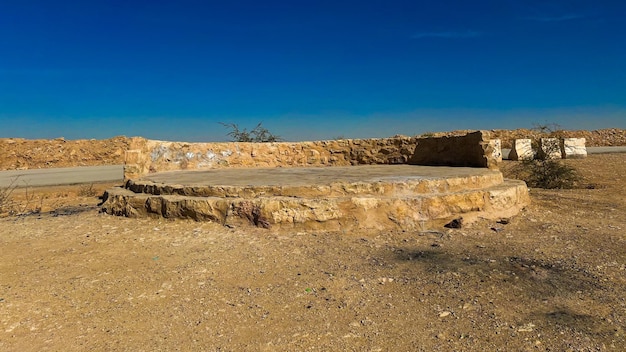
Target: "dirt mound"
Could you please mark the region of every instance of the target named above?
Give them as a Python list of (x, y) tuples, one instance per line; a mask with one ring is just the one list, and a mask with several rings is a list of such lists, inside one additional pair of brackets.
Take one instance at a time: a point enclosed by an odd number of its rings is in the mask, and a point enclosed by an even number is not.
[[(626, 130), (622, 129), (612, 128), (610, 129), (605, 129), (589, 131), (585, 130), (560, 130), (552, 132), (547, 132), (543, 133), (536, 130), (527, 129), (505, 130), (491, 130), (491, 137), (495, 139), (501, 139), (503, 148), (511, 148), (513, 139), (529, 138), (535, 140), (548, 137), (581, 138), (586, 138), (586, 146), (590, 147), (607, 146), (626, 146)], [(473, 130), (455, 130), (457, 131), (430, 133), (426, 136), (452, 136), (463, 135)]]
[(66, 140), (62, 138), (50, 140), (32, 140), (17, 138), (8, 138), (0, 139), (0, 170), (8, 170), (61, 167), (86, 166), (109, 165), (123, 164), (125, 151), (129, 148), (129, 138), (121, 136), (102, 140)]

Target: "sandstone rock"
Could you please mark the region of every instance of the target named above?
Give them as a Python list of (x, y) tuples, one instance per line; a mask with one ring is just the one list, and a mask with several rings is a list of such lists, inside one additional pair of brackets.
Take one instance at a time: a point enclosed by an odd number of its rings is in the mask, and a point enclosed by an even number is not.
[(555, 138), (541, 138), (538, 153), (538, 158), (548, 160), (553, 159), (561, 159), (561, 153), (559, 139)]
[(483, 167), (496, 168), (501, 157), (501, 152), (497, 151), (499, 143), (490, 140), (488, 131), (477, 131), (461, 136), (451, 136), (419, 138), (414, 153), (409, 158), (408, 163), (415, 165), (450, 166)]
[(488, 167), (492, 168), (496, 168), (502, 161), (502, 156), (501, 139), (490, 139), (487, 143), (484, 152), (486, 159), (487, 159)]
[[(156, 183), (151, 181), (127, 181), (125, 188), (114, 188), (107, 191), (102, 210), (110, 214), (133, 217), (158, 216), (168, 218), (180, 218), (215, 222), (229, 226), (255, 226), (268, 228), (295, 227), (334, 229), (386, 229), (393, 228), (409, 230), (423, 228), (424, 222), (441, 221), (462, 215), (469, 222), (478, 217), (498, 219), (513, 215), (529, 202), (525, 182), (509, 180), (502, 181), (501, 173), (493, 170), (482, 170), (483, 176), (452, 177), (447, 180), (434, 179), (429, 177), (403, 180), (396, 176), (391, 178), (377, 177), (371, 182), (334, 181), (329, 185), (310, 185), (308, 190), (299, 185), (219, 186), (212, 183), (205, 186)], [(379, 166), (387, 169), (395, 166)], [(361, 170), (368, 167), (352, 167)]]
[(534, 152), (532, 148), (532, 144), (531, 139), (515, 139), (513, 141), (511, 151), (509, 155), (509, 159), (514, 161), (523, 160), (532, 160), (534, 157)]
[(585, 145), (585, 138), (563, 138), (561, 141), (561, 150), (562, 158), (566, 159), (579, 158), (583, 158), (587, 157), (587, 153)]

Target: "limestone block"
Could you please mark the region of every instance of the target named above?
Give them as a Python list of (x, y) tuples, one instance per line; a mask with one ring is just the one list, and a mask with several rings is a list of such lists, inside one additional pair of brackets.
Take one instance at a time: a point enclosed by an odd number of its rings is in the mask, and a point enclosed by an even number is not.
[(141, 160), (142, 155), (141, 150), (127, 150), (125, 153), (125, 163), (128, 164), (139, 164)]
[(488, 146), (487, 150), (490, 154), (487, 155), (488, 160), (490, 160), (496, 164), (498, 164), (502, 162), (502, 155), (501, 140), (499, 139), (492, 139), (488, 141)]
[(579, 158), (587, 158), (587, 153), (585, 143), (586, 142), (585, 138), (563, 138), (560, 145), (561, 149), (562, 158), (566, 159)]
[(451, 136), (419, 138), (417, 145), (413, 153), (408, 160), (408, 163), (414, 165), (447, 166), (484, 167), (497, 167), (497, 153), (494, 144), (490, 142), (488, 131), (476, 131), (462, 136)]
[(512, 144), (512, 148), (508, 159), (517, 161), (520, 160), (532, 160), (534, 157), (534, 152), (532, 148), (532, 144), (531, 139), (515, 139)]
[(561, 155), (560, 144), (559, 139), (555, 138), (540, 138), (540, 144), (538, 154), (539, 158), (544, 160), (553, 159), (560, 159)]

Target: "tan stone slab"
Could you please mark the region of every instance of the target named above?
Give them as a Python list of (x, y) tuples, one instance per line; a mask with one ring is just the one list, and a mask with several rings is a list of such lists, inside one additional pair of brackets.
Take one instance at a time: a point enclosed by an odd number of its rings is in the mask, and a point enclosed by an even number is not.
[(139, 180), (168, 184), (204, 185), (243, 186), (263, 186), (272, 185), (289, 186), (312, 185), (326, 185), (335, 182), (370, 182), (383, 181), (430, 180), (491, 175), (499, 175), (499, 171), (482, 168), (431, 166), (405, 165), (364, 165), (362, 166), (332, 167), (300, 167), (278, 168), (228, 169), (219, 169), (199, 171), (179, 171), (158, 173), (145, 176)]
[(129, 216), (156, 216), (218, 222), (228, 226), (238, 226), (245, 224), (266, 227), (303, 226), (309, 228), (360, 228), (380, 229), (387, 228), (418, 229), (426, 223), (463, 215), (467, 219), (479, 217), (492, 218), (512, 215), (528, 203), (528, 191), (523, 181), (503, 180), (501, 172), (482, 168), (402, 165), (368, 165), (344, 167), (272, 168), (250, 169), (224, 169), (153, 174), (127, 183), (125, 188), (107, 190), (103, 210), (110, 214)]

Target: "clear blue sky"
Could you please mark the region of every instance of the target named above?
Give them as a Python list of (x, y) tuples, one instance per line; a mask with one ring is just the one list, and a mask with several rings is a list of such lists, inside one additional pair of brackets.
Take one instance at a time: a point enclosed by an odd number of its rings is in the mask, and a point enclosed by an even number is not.
[(226, 140), (226, 129), (217, 122), (233, 122), (250, 129), (262, 120), (264, 127), (288, 140), (377, 137), (458, 129), (489, 129), (530, 127), (535, 123), (557, 123), (568, 129), (626, 128), (626, 0), (564, 0), (312, 1), (188, 1), (116, 1), (110, 0), (62, 1), (1, 0), (0, 5), (0, 137), (49, 138), (106, 138), (118, 135), (138, 135), (156, 139), (202, 141)]

